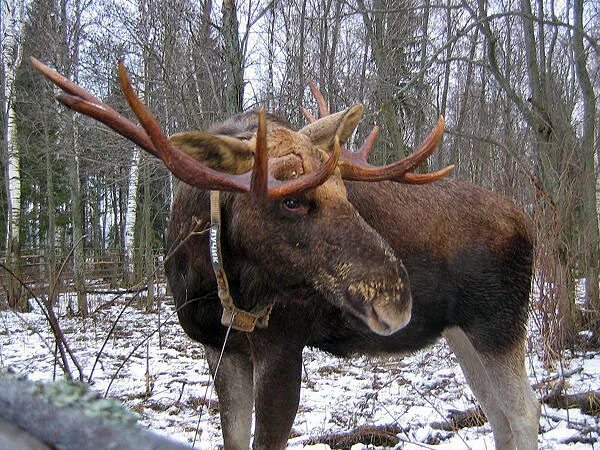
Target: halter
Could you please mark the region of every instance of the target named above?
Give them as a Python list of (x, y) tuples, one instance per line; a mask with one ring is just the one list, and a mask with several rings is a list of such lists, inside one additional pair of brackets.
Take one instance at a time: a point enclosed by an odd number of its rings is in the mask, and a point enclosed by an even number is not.
[(218, 289), (218, 296), (221, 302), (223, 309), (221, 320), (222, 325), (227, 327), (231, 326), (233, 329), (246, 332), (252, 332), (256, 327), (263, 328), (267, 328), (270, 313), (274, 304), (270, 304), (256, 312), (246, 311), (237, 307), (234, 302), (230, 292), (227, 277), (222, 262), (220, 232), (221, 234), (221, 220), (220, 197), (219, 191), (210, 191), (210, 209), (211, 223), (209, 235), (209, 250), (211, 262), (216, 278)]

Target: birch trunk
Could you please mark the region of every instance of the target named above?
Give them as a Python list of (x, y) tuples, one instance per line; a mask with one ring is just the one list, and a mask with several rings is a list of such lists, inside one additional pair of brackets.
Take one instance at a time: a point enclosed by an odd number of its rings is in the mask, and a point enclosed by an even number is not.
[[(18, 276), (20, 272), (19, 265), (20, 242), (21, 198), (20, 162), (16, 141), (17, 126), (14, 101), (15, 95), (15, 81), (16, 69), (22, 60), (22, 46), (24, 2), (17, 0), (9, 0), (3, 8), (6, 13), (3, 41), (1, 48), (3, 71), (3, 90), (4, 94), (3, 109), (3, 114), (5, 118), (3, 140), (5, 144), (6, 160), (5, 173), (7, 200), (7, 214), (6, 243), (7, 261)], [(22, 297), (21, 285), (14, 278), (9, 278), (8, 287), (8, 303), (10, 307), (25, 312), (28, 308), (27, 298)]]
[(129, 185), (127, 195), (127, 204), (125, 220), (125, 238), (124, 242), (125, 246), (126, 264), (126, 277), (130, 284), (134, 278), (134, 242), (137, 207), (138, 176), (139, 170), (139, 149), (134, 146), (129, 175)]

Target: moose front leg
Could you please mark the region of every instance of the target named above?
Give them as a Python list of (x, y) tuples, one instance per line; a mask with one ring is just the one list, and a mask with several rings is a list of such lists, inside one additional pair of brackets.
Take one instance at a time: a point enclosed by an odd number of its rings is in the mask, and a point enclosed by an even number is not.
[[(253, 400), (253, 374), (252, 363), (249, 355), (235, 352), (224, 352), (214, 381), (220, 405), (220, 416), (225, 450), (248, 450), (250, 443)], [(205, 351), (211, 372), (214, 377), (220, 355), (220, 349), (205, 345)]]
[(256, 417), (253, 450), (276, 450), (285, 449), (297, 410), (299, 401), (302, 365), (302, 348), (287, 347), (283, 346), (254, 348), (254, 371), (255, 413)]

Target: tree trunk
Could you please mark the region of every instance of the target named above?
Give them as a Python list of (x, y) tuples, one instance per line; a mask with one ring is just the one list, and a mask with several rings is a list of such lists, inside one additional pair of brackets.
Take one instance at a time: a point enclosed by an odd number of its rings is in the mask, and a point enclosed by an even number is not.
[(329, 105), (332, 112), (338, 110), (338, 101), (335, 94), (338, 90), (335, 84), (338, 76), (340, 75), (340, 68), (336, 63), (336, 58), (339, 42), (341, 23), (341, 16), (342, 2), (335, 0), (334, 19), (334, 25), (331, 34), (331, 42), (327, 64), (328, 66), (327, 91), (329, 94)]
[(47, 218), (48, 222), (46, 240), (46, 255), (45, 259), (46, 271), (46, 277), (48, 288), (49, 304), (54, 306), (56, 303), (58, 292), (56, 285), (58, 281), (56, 278), (56, 248), (55, 244), (56, 234), (55, 204), (54, 193), (54, 181), (52, 164), (54, 151), (50, 144), (47, 123), (44, 123), (44, 130), (45, 156), (46, 180), (46, 202)]
[[(367, 37), (371, 47), (376, 70), (375, 100), (381, 122), (382, 135), (380, 139), (380, 153), (372, 155), (376, 163), (381, 163), (406, 156), (406, 152), (401, 125), (401, 121), (398, 115), (399, 107), (399, 102), (397, 98), (397, 82), (400, 72), (404, 70), (403, 61), (395, 61), (388, 53), (392, 50), (386, 46), (385, 40), (392, 34), (400, 34), (403, 30), (395, 29), (391, 30), (386, 27), (387, 14), (385, 1), (375, 0), (373, 4), (372, 13), (370, 13), (363, 0), (358, 0), (357, 3), (361, 11)], [(395, 48), (399, 53), (404, 49)], [(399, 15), (398, 10), (392, 14)]]
[[(22, 48), (24, 1), (13, 0), (8, 2), (3, 9), (7, 13), (6, 18), (5, 33), (1, 47), (3, 84), (2, 86), (4, 97), (2, 113), (5, 121), (3, 128), (4, 132), (3, 140), (5, 145), (6, 158), (5, 171), (7, 207), (6, 247), (7, 262), (19, 278), (20, 274), (20, 258), (21, 194), (20, 161), (17, 145), (17, 129), (15, 105), (15, 85), (16, 69), (20, 65), (22, 57)], [(23, 295), (20, 283), (15, 279), (9, 276), (7, 290), (8, 306), (19, 311), (27, 311), (29, 307), (27, 300)]]
[[(426, 115), (425, 110), (426, 105), (425, 98), (426, 94), (425, 75), (425, 69), (427, 57), (428, 33), (430, 9), (430, 0), (424, 0), (423, 5), (421, 39), (419, 63), (419, 71), (421, 74), (416, 81), (417, 91), (416, 95), (417, 105), (415, 112), (415, 119), (413, 147), (417, 149), (424, 136), (425, 122)], [(448, 47), (447, 56), (452, 48)], [(449, 71), (450, 61), (448, 57), (448, 70)], [(450, 22), (447, 26), (450, 27)]]
[(268, 29), (267, 58), (267, 83), (265, 108), (267, 111), (271, 111), (275, 109), (274, 94), (274, 73), (275, 51), (275, 33), (276, 9), (277, 1), (273, 1), (271, 4)]
[(224, 48), (225, 74), (225, 93), (224, 98), (225, 102), (226, 114), (230, 116), (241, 112), (243, 107), (243, 93), (244, 89), (243, 82), (243, 57), (239, 37), (239, 26), (237, 16), (237, 8), (235, 0), (224, 0), (222, 4), (222, 16), (223, 20), (222, 29), (223, 44)]
[(143, 185), (142, 224), (141, 241), (140, 247), (143, 252), (143, 274), (147, 282), (148, 289), (146, 299), (145, 307), (146, 311), (152, 311), (154, 304), (154, 259), (153, 250), (154, 234), (152, 216), (152, 186), (150, 180), (150, 167), (148, 162), (144, 164)]
[(77, 154), (79, 141), (78, 130), (74, 120), (69, 123), (73, 130), (73, 149), (76, 153), (70, 162), (70, 183), (72, 215), (72, 226), (73, 268), (75, 289), (77, 294), (77, 300), (78, 314), (85, 316), (89, 314), (85, 284), (85, 254), (83, 204), (83, 195), (82, 191), (79, 154)]
[(585, 291), (586, 296), (585, 301), (586, 307), (592, 310), (595, 315), (594, 320), (594, 328), (600, 332), (600, 305), (599, 286), (600, 254), (599, 250), (600, 238), (598, 230), (598, 221), (595, 165), (594, 164), (594, 148), (596, 113), (596, 97), (587, 68), (587, 59), (583, 42), (583, 26), (584, 4), (583, 0), (573, 0), (574, 33), (572, 43), (575, 62), (575, 71), (581, 92), (583, 105), (583, 132), (579, 155), (581, 174), (580, 180), (582, 203), (579, 228), (582, 235), (582, 241), (584, 257)]
[[(305, 29), (306, 7), (306, 0), (302, 0), (300, 16), (300, 23), (298, 32), (299, 34), (299, 49), (296, 57), (297, 71), (298, 77), (297, 98), (300, 102), (303, 99), (306, 86), (306, 81), (304, 77), (305, 42)], [(295, 113), (296, 119), (296, 123), (299, 124), (301, 119), (299, 110)]]
[[(69, 178), (71, 205), (72, 230), (73, 270), (74, 287), (77, 294), (77, 313), (85, 317), (89, 314), (85, 282), (85, 267), (84, 200), (83, 187), (81, 182), (80, 149), (80, 143), (79, 130), (72, 111), (70, 112), (67, 124), (68, 130), (67, 134), (70, 138), (70, 145), (73, 155), (69, 161), (70, 170)], [(61, 26), (63, 31), (63, 52), (61, 56), (66, 73), (72, 73), (73, 82), (78, 83), (79, 59), (79, 39), (81, 30), (80, 25), (81, 12), (79, 0), (74, 3), (75, 13), (75, 22), (71, 31), (73, 35), (67, 36), (68, 17), (67, 2), (63, 0), (60, 7)]]
[(125, 231), (124, 236), (125, 258), (126, 278), (129, 284), (133, 283), (134, 279), (134, 243), (136, 219), (139, 164), (140, 152), (138, 148), (134, 146), (129, 173), (129, 179), (127, 195), (127, 201), (125, 219)]

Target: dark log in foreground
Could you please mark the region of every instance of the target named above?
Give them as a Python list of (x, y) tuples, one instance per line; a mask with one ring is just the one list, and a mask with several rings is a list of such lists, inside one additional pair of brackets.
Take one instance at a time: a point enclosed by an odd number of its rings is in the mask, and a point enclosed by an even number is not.
[(307, 445), (326, 444), (333, 448), (349, 448), (356, 444), (370, 444), (376, 446), (393, 447), (397, 445), (400, 441), (397, 435), (403, 431), (402, 428), (396, 425), (386, 425), (382, 426), (361, 426), (349, 432), (329, 433), (307, 440), (302, 444)]
[(39, 440), (35, 438), (28, 433), (13, 425), (0, 420), (0, 449), (36, 450), (51, 450), (50, 448)]
[[(46, 384), (36, 383), (7, 374), (0, 374), (0, 420), (24, 431), (32, 437), (31, 449), (41, 449), (45, 446), (34, 447), (35, 439), (51, 448), (58, 448), (68, 450), (97, 450), (101, 449), (122, 450), (138, 449), (143, 450), (182, 450), (191, 448), (185, 445), (154, 434), (136, 424), (136, 418), (117, 401), (101, 399), (84, 385), (64, 382)], [(8, 426), (0, 428), (0, 443), (23, 438), (17, 431)]]

